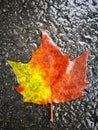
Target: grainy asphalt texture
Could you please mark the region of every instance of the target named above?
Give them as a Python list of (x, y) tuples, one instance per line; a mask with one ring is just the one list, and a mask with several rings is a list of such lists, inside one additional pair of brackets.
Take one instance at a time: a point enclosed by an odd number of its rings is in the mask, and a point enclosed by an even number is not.
[[(0, 0), (0, 130), (98, 130), (98, 0)], [(85, 91), (87, 95), (83, 97), (74, 101), (69, 102), (61, 104), (54, 104), (54, 122), (52, 123), (48, 120), (50, 119), (49, 114), (49, 105), (39, 105), (31, 103), (24, 103), (21, 101), (23, 97), (14, 90), (14, 86), (18, 85), (17, 79), (14, 74), (12, 68), (8, 65), (7, 60), (20, 61), (24, 63), (29, 61), (31, 57), (30, 50), (36, 50), (39, 44), (41, 36), (37, 28), (41, 28), (46, 30), (52, 38), (55, 43), (60, 49), (64, 54), (69, 53), (71, 54), (71, 59), (73, 59), (83, 52), (84, 50), (89, 49), (89, 55), (87, 65), (87, 79), (91, 84)]]

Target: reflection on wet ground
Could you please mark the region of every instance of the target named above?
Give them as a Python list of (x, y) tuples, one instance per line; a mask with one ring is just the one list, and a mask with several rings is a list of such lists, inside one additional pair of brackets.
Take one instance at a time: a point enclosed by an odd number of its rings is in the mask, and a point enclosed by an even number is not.
[[(52, 0), (12, 0), (14, 1), (6, 0), (0, 0), (0, 60), (0, 120), (0, 126), (1, 130), (6, 130), (11, 129), (20, 130), (24, 129), (25, 130), (38, 130), (36, 129), (45, 130), (77, 130), (75, 129), (84, 130), (98, 130), (98, 0), (58, 0), (60, 1)], [(54, 104), (54, 123), (49, 122), (49, 105), (41, 106), (30, 103), (25, 103), (21, 102), (22, 97), (14, 91), (14, 86), (18, 86), (17, 80), (12, 70), (9, 66), (6, 61), (7, 59), (24, 62), (28, 62), (31, 57), (30, 51), (37, 49), (40, 38), (40, 32), (37, 30), (40, 28), (45, 29), (49, 33), (53, 40), (64, 54), (69, 53), (71, 54), (71, 60), (77, 56), (82, 52), (87, 49), (90, 51), (88, 59), (87, 79), (92, 83), (85, 91), (87, 92), (86, 96), (74, 101), (62, 104)]]

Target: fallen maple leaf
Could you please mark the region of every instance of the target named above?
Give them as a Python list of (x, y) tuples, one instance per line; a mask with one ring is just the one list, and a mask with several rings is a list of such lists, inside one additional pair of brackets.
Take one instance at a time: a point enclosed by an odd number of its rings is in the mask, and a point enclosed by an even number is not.
[(15, 87), (15, 90), (20, 93), (23, 97), (23, 101), (26, 102), (32, 102), (38, 104), (45, 104), (49, 103), (51, 104), (50, 106), (51, 116), (50, 120), (53, 121), (53, 116), (52, 103), (60, 103), (68, 101), (74, 100), (82, 96), (83, 96), (83, 94), (82, 90), (88, 86), (90, 84), (87, 82), (85, 82), (86, 74), (86, 63), (88, 54), (88, 50), (84, 51), (80, 56), (71, 61), (70, 62), (69, 55), (70, 54), (64, 55), (60, 52), (60, 51), (55, 45), (51, 39), (48, 35), (44, 30), (41, 30), (42, 34), (42, 39), (39, 47), (36, 51), (32, 51), (32, 56), (31, 60), (27, 63), (16, 62), (12, 61), (8, 61), (8, 62), (13, 69), (14, 72), (18, 80), (19, 86), (20, 87)]

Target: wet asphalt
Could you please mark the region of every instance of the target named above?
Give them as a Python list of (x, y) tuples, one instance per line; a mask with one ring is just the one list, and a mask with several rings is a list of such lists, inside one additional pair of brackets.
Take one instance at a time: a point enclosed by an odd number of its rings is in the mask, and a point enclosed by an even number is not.
[[(98, 0), (0, 0), (0, 130), (98, 130)], [(72, 60), (84, 51), (84, 50), (89, 49), (89, 54), (87, 64), (87, 79), (91, 84), (86, 90), (85, 88), (86, 95), (74, 101), (69, 102), (60, 104), (54, 104), (54, 122), (52, 123), (48, 120), (50, 119), (49, 114), (49, 104), (45, 105), (39, 105), (31, 103), (24, 103), (21, 101), (23, 97), (14, 90), (14, 86), (18, 85), (17, 79), (11, 67), (8, 65), (7, 60), (20, 61), (26, 64), (30, 60), (31, 56), (31, 50), (35, 50), (38, 48), (41, 37), (41, 35), (38, 29), (41, 28), (47, 31), (53, 40), (55, 44), (56, 44), (63, 54), (70, 53)]]

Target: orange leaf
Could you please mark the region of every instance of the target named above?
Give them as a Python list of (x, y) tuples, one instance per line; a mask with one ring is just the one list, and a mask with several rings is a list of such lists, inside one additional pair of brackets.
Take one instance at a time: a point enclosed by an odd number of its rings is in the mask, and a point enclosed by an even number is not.
[(41, 30), (42, 34), (42, 40), (41, 40), (39, 48), (35, 51), (32, 51), (32, 56), (31, 60), (27, 63), (24, 63), (26, 64), (20, 62), (8, 61), (9, 65), (10, 64), (14, 71), (18, 80), (18, 82), (20, 86), (19, 87), (15, 87), (16, 91), (23, 95), (24, 99), (22, 100), (25, 102), (31, 102), (39, 104), (45, 104), (50, 103), (51, 105), (51, 110), (50, 108), (51, 114), (51, 119), (49, 120), (53, 121), (52, 103), (60, 103), (68, 101), (74, 100), (82, 96), (83, 96), (83, 89), (85, 89), (89, 84), (89, 83), (85, 81), (86, 77), (86, 63), (88, 54), (88, 50), (85, 51), (79, 56), (73, 60), (71, 61), (68, 54), (67, 55), (63, 55), (60, 51), (55, 45), (51, 39), (48, 35), (44, 30)]

